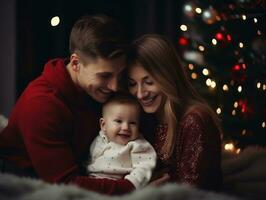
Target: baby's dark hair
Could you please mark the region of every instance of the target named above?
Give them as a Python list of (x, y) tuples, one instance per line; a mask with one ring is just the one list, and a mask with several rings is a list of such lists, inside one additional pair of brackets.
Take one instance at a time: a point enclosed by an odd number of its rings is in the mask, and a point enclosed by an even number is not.
[(102, 109), (102, 113), (104, 116), (104, 112), (105, 114), (107, 108), (111, 105), (132, 105), (136, 106), (140, 113), (142, 110), (142, 108), (137, 99), (132, 95), (128, 93), (120, 92), (116, 92), (118, 93), (114, 93), (104, 104)]

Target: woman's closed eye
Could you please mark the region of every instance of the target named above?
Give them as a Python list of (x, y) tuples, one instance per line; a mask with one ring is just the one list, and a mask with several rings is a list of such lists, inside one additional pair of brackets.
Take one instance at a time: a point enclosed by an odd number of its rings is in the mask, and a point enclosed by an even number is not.
[(128, 87), (132, 87), (136, 86), (136, 82), (129, 80), (128, 81)]
[(149, 80), (145, 80), (145, 82), (144, 83), (148, 85), (153, 85), (153, 81)]

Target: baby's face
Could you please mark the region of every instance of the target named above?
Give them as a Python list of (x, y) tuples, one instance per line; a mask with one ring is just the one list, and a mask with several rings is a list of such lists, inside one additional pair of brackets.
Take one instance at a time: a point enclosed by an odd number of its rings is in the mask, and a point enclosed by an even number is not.
[(123, 145), (125, 145), (130, 141), (137, 139), (139, 135), (139, 110), (135, 105), (127, 104), (115, 104), (110, 106), (109, 105), (108, 109), (105, 114), (101, 120), (101, 128), (105, 133), (108, 139), (113, 142)]

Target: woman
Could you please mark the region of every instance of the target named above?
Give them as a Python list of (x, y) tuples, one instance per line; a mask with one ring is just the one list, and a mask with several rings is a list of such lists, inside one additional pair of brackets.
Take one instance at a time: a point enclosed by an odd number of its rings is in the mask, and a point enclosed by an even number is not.
[(198, 94), (190, 82), (185, 70), (181, 65), (174, 47), (167, 39), (162, 36), (152, 34), (148, 34), (141, 37), (133, 43), (129, 58), (128, 79), (128, 85), (130, 93), (137, 97), (145, 112), (154, 115), (156, 119), (156, 130), (152, 142), (159, 159), (158, 171), (167, 172), (171, 181), (190, 184), (203, 189), (217, 189), (221, 186), (222, 176), (220, 165), (221, 159), (220, 139), (221, 129), (216, 115)]

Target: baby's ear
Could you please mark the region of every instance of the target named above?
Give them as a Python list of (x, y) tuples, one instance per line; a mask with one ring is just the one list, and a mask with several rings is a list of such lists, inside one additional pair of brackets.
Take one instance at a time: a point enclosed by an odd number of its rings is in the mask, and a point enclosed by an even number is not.
[(105, 122), (104, 118), (100, 118), (100, 126), (101, 130), (105, 130)]

